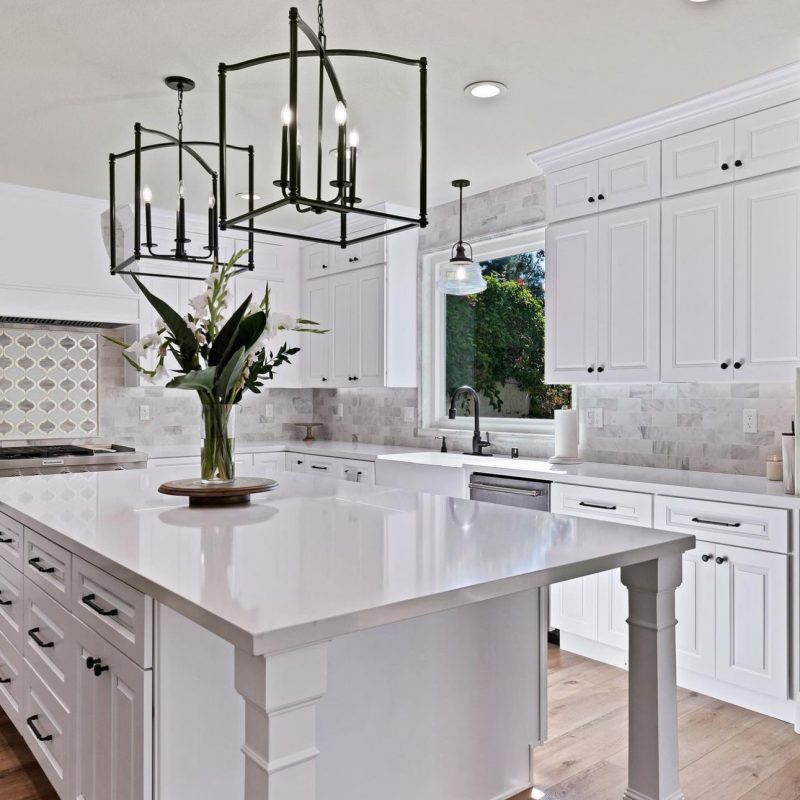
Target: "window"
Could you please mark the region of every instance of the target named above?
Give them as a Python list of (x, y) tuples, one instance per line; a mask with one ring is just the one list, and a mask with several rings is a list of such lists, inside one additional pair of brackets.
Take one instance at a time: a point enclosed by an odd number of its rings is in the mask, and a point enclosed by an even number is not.
[[(553, 411), (571, 404), (571, 386), (544, 384), (545, 257), (542, 232), (536, 232), (482, 243), (475, 246), (475, 260), (479, 262), (488, 287), (484, 292), (466, 297), (439, 294), (433, 276), (427, 283), (429, 297), (423, 296), (423, 363), (422, 386), (423, 426), (430, 428), (471, 428), (472, 405), (469, 396), (460, 396), (456, 406), (458, 417), (454, 422), (447, 419), (450, 397), (458, 386), (466, 384), (475, 388), (481, 398), (481, 417), (489, 421), (483, 425), (488, 430), (551, 434)], [(430, 262), (430, 275), (434, 276), (450, 255), (436, 254), (422, 260)], [(426, 336), (426, 315), (431, 322)]]

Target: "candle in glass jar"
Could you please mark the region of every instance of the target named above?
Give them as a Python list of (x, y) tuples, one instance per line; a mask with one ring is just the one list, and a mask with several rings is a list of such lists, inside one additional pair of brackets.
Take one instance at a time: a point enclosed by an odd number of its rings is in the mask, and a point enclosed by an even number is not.
[(768, 480), (775, 481), (779, 481), (783, 479), (783, 466), (781, 458), (777, 455), (773, 455), (768, 457), (766, 464), (766, 476)]

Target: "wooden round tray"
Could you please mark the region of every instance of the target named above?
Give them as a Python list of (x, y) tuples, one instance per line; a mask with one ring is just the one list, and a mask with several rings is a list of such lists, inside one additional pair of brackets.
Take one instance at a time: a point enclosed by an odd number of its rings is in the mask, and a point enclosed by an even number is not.
[(251, 494), (269, 491), (277, 488), (278, 484), (275, 480), (255, 477), (238, 477), (229, 482), (217, 484), (211, 483), (205, 483), (199, 478), (169, 481), (161, 485), (158, 490), (161, 494), (189, 497), (189, 506), (223, 506), (249, 504)]

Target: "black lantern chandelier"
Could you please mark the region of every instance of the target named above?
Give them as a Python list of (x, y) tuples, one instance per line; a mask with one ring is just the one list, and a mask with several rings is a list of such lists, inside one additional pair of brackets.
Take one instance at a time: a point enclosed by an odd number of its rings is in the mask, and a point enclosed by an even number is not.
[[(294, 6), (289, 13), (290, 42), (288, 52), (273, 54), (236, 63), (219, 65), (220, 229), (253, 230), (254, 219), (291, 205), (300, 213), (322, 214), (332, 212), (339, 215), (340, 224), (338, 238), (328, 239), (262, 227), (254, 228), (259, 233), (307, 241), (346, 246), (427, 224), (426, 192), (427, 170), (427, 110), (426, 106), (427, 58), (413, 59), (371, 51), (327, 48), (322, 1), (318, 1), (318, 29), (316, 33), (302, 19)], [(359, 207), (361, 200), (357, 195), (358, 136), (354, 133), (347, 137), (347, 103), (331, 60), (332, 56), (377, 59), (419, 69), (419, 126), (420, 148), (419, 181), (419, 216), (415, 218)], [(280, 177), (272, 182), (280, 191), (280, 199), (254, 209), (252, 204), (247, 212), (228, 218), (226, 192), (227, 177), (226, 156), (227, 147), (226, 84), (228, 74), (282, 61), (289, 62), (289, 97), (282, 116)], [(319, 62), (317, 94), (316, 188), (313, 196), (304, 196), (301, 185), (301, 148), (298, 135), (299, 58), (316, 57)], [(323, 196), (323, 136), (325, 128), (323, 106), (326, 84), (336, 100), (335, 121), (337, 125), (336, 178), (330, 182), (331, 190), (329, 200)], [(351, 213), (390, 222), (379, 232), (348, 238), (348, 217)], [(301, 32), (312, 48), (300, 50), (298, 41)]]
[[(112, 275), (134, 274), (138, 276), (181, 278), (204, 280), (206, 276), (194, 275), (179, 275), (173, 272), (143, 271), (138, 263), (143, 259), (152, 259), (164, 262), (180, 262), (186, 264), (214, 264), (218, 257), (218, 215), (219, 198), (217, 173), (198, 152), (197, 148), (214, 148), (224, 155), (228, 150), (246, 154), (248, 160), (249, 194), (252, 199), (254, 192), (254, 148), (250, 146), (238, 146), (210, 141), (188, 141), (184, 139), (183, 124), (183, 95), (196, 87), (194, 81), (186, 77), (172, 76), (165, 79), (164, 83), (178, 94), (177, 119), (177, 136), (134, 123), (134, 149), (109, 156), (110, 204), (110, 221), (109, 244)], [(144, 154), (174, 147), (177, 155), (177, 196), (174, 247), (165, 253), (153, 242), (151, 214), (152, 190), (146, 185), (142, 186), (142, 162)], [(198, 249), (187, 236), (184, 188), (184, 155), (201, 168), (209, 180), (207, 242)], [(131, 157), (134, 161), (134, 244), (132, 254), (119, 261), (116, 246), (116, 168), (117, 162)], [(235, 270), (234, 274), (254, 269), (253, 254), (253, 221), (247, 227), (238, 228), (248, 232), (248, 262)], [(142, 203), (144, 203), (145, 241), (141, 241)], [(157, 141), (143, 145), (143, 135), (153, 136)]]

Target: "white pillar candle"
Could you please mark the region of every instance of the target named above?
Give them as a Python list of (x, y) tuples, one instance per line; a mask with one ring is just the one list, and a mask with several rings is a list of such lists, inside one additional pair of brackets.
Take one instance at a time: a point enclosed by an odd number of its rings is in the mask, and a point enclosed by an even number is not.
[(578, 458), (578, 411), (574, 409), (561, 409), (554, 412), (555, 433), (555, 458)]

